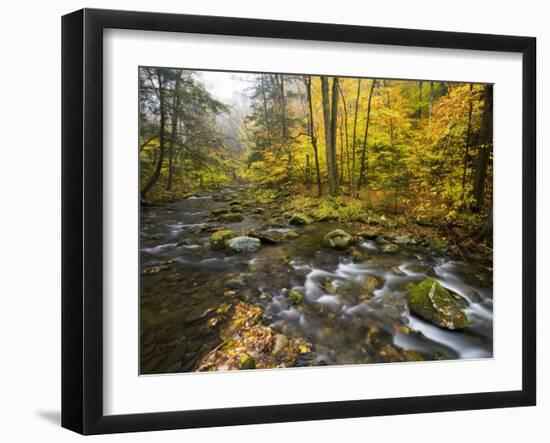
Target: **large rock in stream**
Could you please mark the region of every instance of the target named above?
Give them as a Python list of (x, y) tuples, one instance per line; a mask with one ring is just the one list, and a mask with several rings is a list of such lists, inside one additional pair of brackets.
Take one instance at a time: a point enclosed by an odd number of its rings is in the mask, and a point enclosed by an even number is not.
[(407, 300), (409, 308), (413, 313), (437, 326), (445, 329), (454, 330), (464, 329), (468, 324), (468, 317), (459, 303), (441, 284), (434, 280), (428, 279), (420, 283), (407, 294)]
[(227, 249), (232, 251), (241, 253), (244, 252), (255, 252), (260, 249), (261, 243), (259, 239), (251, 237), (243, 236), (238, 236), (240, 237), (235, 237), (228, 240), (225, 242)]
[(331, 231), (325, 235), (322, 241), (323, 245), (334, 249), (339, 249), (341, 250), (346, 249), (353, 244), (353, 237), (346, 232), (340, 229), (335, 230)]

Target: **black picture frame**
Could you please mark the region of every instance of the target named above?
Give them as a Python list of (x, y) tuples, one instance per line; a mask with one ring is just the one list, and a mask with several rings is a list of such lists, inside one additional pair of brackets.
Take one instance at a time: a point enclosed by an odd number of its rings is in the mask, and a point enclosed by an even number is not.
[[(536, 58), (536, 38), (525, 37), (401, 29), (173, 14), (84, 9), (64, 16), (62, 20), (62, 426), (82, 434), (95, 434), (294, 421), (525, 406), (536, 405)], [(103, 301), (102, 297), (103, 237), (103, 110), (103, 30), (109, 28), (308, 40), (506, 52), (522, 54), (523, 77), (522, 82), (523, 231), (522, 236), (522, 390), (493, 392), (299, 404), (285, 404), (217, 409), (161, 412), (124, 415), (103, 415)]]

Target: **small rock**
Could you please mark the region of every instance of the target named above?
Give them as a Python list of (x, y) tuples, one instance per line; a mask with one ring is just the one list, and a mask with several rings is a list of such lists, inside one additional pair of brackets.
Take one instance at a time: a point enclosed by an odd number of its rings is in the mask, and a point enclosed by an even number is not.
[(283, 236), (284, 239), (294, 239), (300, 236), (299, 235), (297, 232), (293, 231), (290, 231), (283, 234)]
[(288, 338), (285, 335), (281, 334), (277, 334), (275, 337), (274, 344), (271, 353), (273, 355), (278, 355), (282, 351), (288, 346), (289, 342)]
[(267, 233), (260, 232), (256, 231), (252, 231), (248, 233), (248, 236), (251, 237), (259, 239), (262, 244), (276, 244), (280, 242), (273, 236)]
[(389, 242), (383, 242), (380, 246), (380, 248), (381, 252), (388, 253), (396, 253), (398, 250), (399, 249), (397, 245), (393, 243)]
[(393, 241), (397, 244), (401, 244), (405, 245), (412, 244), (416, 244), (416, 241), (412, 239), (408, 234), (405, 235), (399, 236), (394, 237)]
[(381, 286), (379, 279), (374, 276), (370, 275), (366, 277), (366, 278), (362, 286), (360, 293), (360, 301), (364, 301), (372, 297), (375, 290)]
[(209, 214), (215, 217), (219, 216), (223, 214), (227, 214), (229, 211), (229, 209), (227, 208), (220, 208), (216, 209), (213, 209)]
[(239, 236), (241, 237), (236, 237), (229, 239), (226, 243), (227, 248), (235, 252), (255, 252), (260, 249), (261, 243), (259, 239), (251, 237), (243, 236)]
[(382, 230), (379, 228), (375, 226), (366, 226), (359, 232), (358, 236), (363, 237), (363, 238), (372, 240), (377, 238), (381, 236)]
[(243, 220), (243, 216), (239, 213), (230, 213), (226, 214), (223, 214), (219, 216), (219, 220), (223, 222), (230, 223), (239, 222)]
[(322, 241), (323, 245), (335, 249), (345, 249), (352, 245), (353, 241), (353, 237), (346, 232), (340, 229), (336, 229), (326, 234)]
[(301, 303), (303, 298), (301, 293), (295, 290), (290, 290), (287, 295), (290, 300), (290, 304), (296, 305)]
[(241, 213), (243, 210), (242, 206), (238, 205), (232, 205), (230, 209), (231, 213)]
[(297, 226), (301, 226), (306, 225), (310, 223), (310, 219), (306, 216), (301, 214), (293, 214), (289, 220), (288, 224), (290, 225)]
[(250, 356), (251, 355), (245, 353), (241, 355), (239, 359), (240, 361), (240, 369), (242, 370), (251, 369), (255, 369), (256, 365), (254, 358)]

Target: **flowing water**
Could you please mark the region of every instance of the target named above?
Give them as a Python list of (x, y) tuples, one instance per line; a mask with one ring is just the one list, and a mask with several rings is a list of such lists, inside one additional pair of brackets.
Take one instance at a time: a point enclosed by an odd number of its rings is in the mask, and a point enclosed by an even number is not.
[[(141, 222), (141, 373), (192, 372), (202, 357), (220, 344), (219, 327), (212, 327), (206, 314), (224, 303), (241, 300), (264, 307), (263, 323), (290, 337), (304, 337), (312, 346), (312, 352), (304, 355), (298, 365), (325, 365), (401, 361), (390, 350), (412, 351), (426, 359), (486, 358), (492, 356), (493, 307), (491, 271), (482, 266), (466, 263), (416, 246), (400, 246), (397, 254), (381, 253), (378, 242), (366, 240), (357, 247), (371, 259), (356, 263), (348, 252), (339, 252), (321, 247), (322, 237), (331, 230), (341, 228), (352, 233), (359, 230), (358, 226), (329, 223), (313, 223), (302, 227), (266, 226), (266, 216), (244, 214), (244, 221), (222, 225), (235, 231), (260, 230), (276, 236), (292, 230), (300, 234), (297, 238), (272, 245), (265, 245), (256, 253), (228, 255), (225, 251), (212, 251), (208, 244), (211, 223), (206, 220), (212, 209), (227, 207), (227, 203), (216, 201), (216, 195), (203, 195), (189, 198), (166, 206), (143, 208)], [(415, 317), (407, 309), (405, 294), (412, 286), (427, 278), (432, 278), (460, 297), (471, 324), (463, 331), (447, 331)], [(285, 294), (291, 288), (304, 294), (302, 303), (292, 306)], [(365, 296), (365, 286), (370, 286), (371, 295)], [(378, 333), (372, 337), (373, 325)]]

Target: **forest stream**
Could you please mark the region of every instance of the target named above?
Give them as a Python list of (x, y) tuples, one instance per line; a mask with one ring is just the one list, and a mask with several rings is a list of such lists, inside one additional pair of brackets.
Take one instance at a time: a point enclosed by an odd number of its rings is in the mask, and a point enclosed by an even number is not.
[[(360, 224), (313, 221), (300, 227), (273, 217), (281, 212), (278, 201), (256, 207), (254, 202), (240, 202), (247, 187), (234, 186), (225, 190), (197, 195), (166, 205), (142, 207), (141, 216), (141, 374), (150, 374), (196, 371), (205, 357), (224, 344), (219, 334), (228, 320), (227, 312), (238, 302), (261, 308), (261, 324), (289, 338), (298, 338), (308, 345), (293, 361), (292, 366), (308, 366), (426, 360), (469, 359), (492, 357), (493, 302), (491, 269), (411, 242), (400, 242), (390, 254), (376, 238), (356, 240), (353, 252), (326, 248), (321, 244), (326, 233), (340, 228), (355, 236), (361, 229)], [(456, 297), (468, 318), (468, 327), (457, 331), (441, 328), (412, 314), (407, 306), (406, 295), (410, 288), (427, 279), (434, 279)], [(211, 234), (222, 227), (246, 236), (253, 232), (262, 239), (261, 247), (255, 252), (231, 253), (210, 248)], [(224, 213), (231, 204), (242, 207), (242, 220), (228, 218), (222, 222), (211, 214)], [(289, 293), (300, 294), (300, 300), (293, 300)]]

